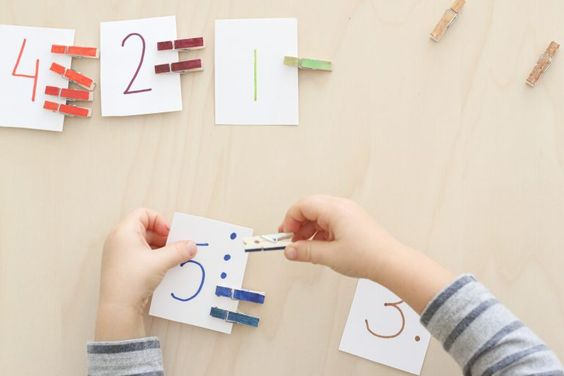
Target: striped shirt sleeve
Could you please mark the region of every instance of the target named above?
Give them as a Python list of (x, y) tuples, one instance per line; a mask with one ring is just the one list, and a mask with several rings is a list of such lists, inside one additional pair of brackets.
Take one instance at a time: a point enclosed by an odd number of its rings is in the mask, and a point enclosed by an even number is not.
[(511, 376), (528, 375), (564, 376), (564, 369), (555, 355), (535, 334), (520, 321), (481, 284), (472, 275), (462, 275), (437, 295), (427, 306), (421, 316), (421, 322), (437, 340), (441, 342), (444, 348), (462, 367), (464, 376), (476, 375), (489, 376), (513, 375)]
[(132, 340), (101, 342), (90, 342), (87, 344), (88, 366), (88, 376), (110, 376), (125, 375), (148, 376), (164, 376), (162, 356), (160, 347), (160, 343), (157, 337), (146, 337)]

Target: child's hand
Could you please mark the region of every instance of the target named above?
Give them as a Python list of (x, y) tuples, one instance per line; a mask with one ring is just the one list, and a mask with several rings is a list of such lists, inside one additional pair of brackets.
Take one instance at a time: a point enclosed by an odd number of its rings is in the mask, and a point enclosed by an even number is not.
[(352, 201), (346, 199), (317, 195), (300, 200), (289, 209), (279, 231), (294, 232), (294, 243), (286, 247), (285, 254), (288, 259), (322, 264), (330, 267), (338, 272), (349, 276), (370, 279), (383, 285), (407, 302), (416, 312), (421, 313), (432, 297), (449, 284), (454, 278), (453, 274), (420, 252), (402, 244), (384, 230), (360, 207)]
[(285, 254), (288, 259), (322, 264), (330, 267), (339, 273), (354, 277), (367, 278), (373, 279), (375, 275), (394, 251), (404, 246), (384, 230), (359, 206), (351, 200), (327, 196), (315, 195), (300, 200), (289, 209), (279, 231), (293, 232), (295, 244), (286, 247)]
[(110, 234), (105, 243), (102, 261), (100, 293), (96, 331), (96, 340), (112, 340), (144, 337), (143, 317), (148, 299), (169, 269), (196, 256), (197, 249), (193, 241), (182, 241), (164, 246), (169, 232), (169, 226), (164, 218), (158, 214), (148, 209), (137, 209), (126, 217)]

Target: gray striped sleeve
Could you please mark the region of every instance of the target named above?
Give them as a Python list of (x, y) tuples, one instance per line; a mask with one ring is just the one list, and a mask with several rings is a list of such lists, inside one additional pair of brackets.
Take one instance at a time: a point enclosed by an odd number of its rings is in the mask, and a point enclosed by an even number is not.
[(462, 367), (464, 376), (477, 375), (499, 376), (504, 375), (545, 375), (564, 376), (564, 369), (555, 355), (530, 329), (525, 326), (482, 285), (472, 275), (462, 275), (442, 291), (430, 302), (421, 315), (421, 322)]
[(132, 340), (101, 342), (90, 342), (87, 344), (88, 364), (88, 376), (94, 376), (124, 375), (133, 376), (164, 376), (162, 356), (159, 341), (157, 337), (146, 337)]

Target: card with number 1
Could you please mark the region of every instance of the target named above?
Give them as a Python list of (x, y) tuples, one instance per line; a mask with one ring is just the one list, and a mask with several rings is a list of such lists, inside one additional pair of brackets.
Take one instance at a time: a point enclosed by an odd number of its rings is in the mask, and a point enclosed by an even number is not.
[(157, 51), (157, 42), (176, 39), (176, 16), (110, 22), (102, 22), (100, 26), (101, 60), (100, 74), (101, 86), (101, 108), (102, 116), (126, 116), (178, 111), (182, 111), (182, 103), (180, 79), (179, 74), (169, 74), (155, 75), (154, 66), (158, 64), (178, 62), (178, 53), (174, 51)]
[(293, 18), (275, 18), (273, 19), (238, 19), (216, 20), (215, 25), (215, 120), (217, 125), (299, 125), (298, 70), (283, 64), (284, 56), (298, 56), (298, 21)]

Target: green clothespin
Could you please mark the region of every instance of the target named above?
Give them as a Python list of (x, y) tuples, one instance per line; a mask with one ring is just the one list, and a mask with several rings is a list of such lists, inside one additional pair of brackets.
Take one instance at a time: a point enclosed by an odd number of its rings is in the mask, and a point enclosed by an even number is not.
[(332, 71), (332, 64), (330, 61), (320, 60), (305, 58), (300, 58), (289, 56), (284, 56), (284, 63), (285, 65), (297, 67), (298, 69), (315, 70), (328, 71)]

